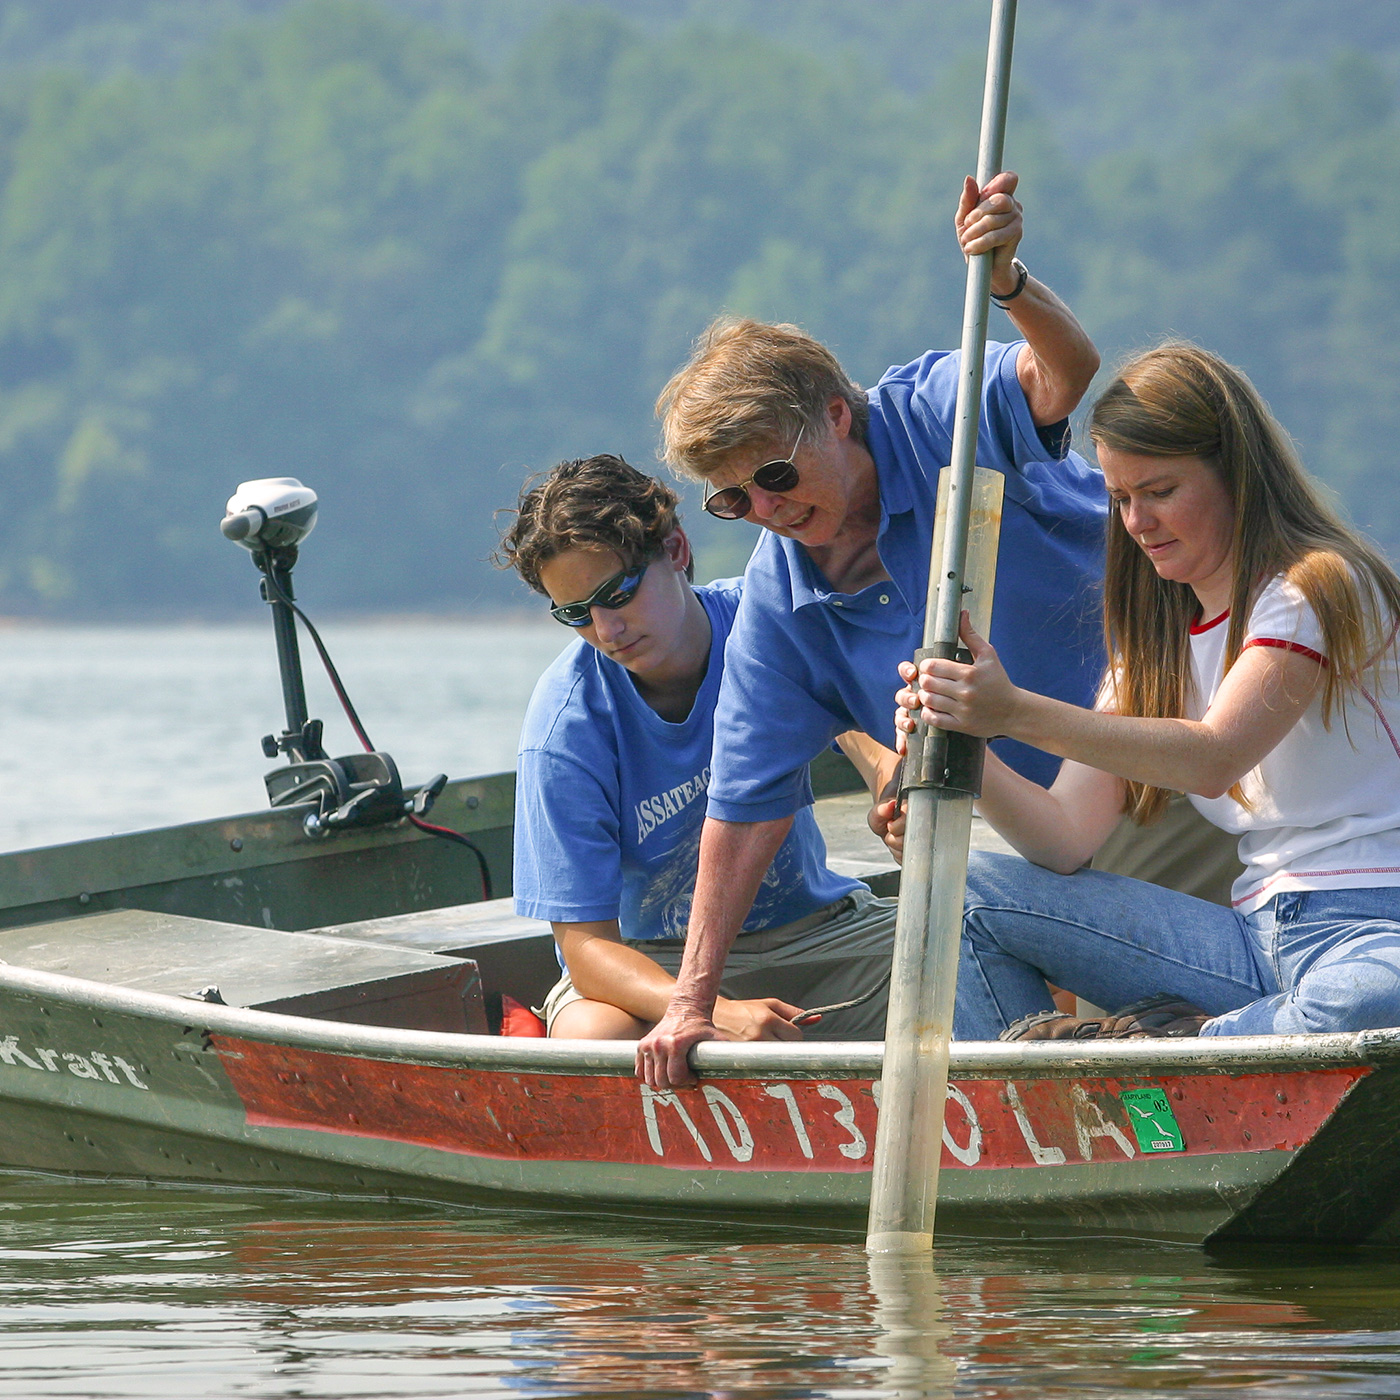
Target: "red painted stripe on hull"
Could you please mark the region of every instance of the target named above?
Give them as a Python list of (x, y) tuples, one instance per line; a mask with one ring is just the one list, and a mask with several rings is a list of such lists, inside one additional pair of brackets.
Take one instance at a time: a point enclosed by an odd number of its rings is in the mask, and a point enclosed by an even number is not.
[[(878, 1088), (863, 1080), (707, 1079), (696, 1091), (657, 1095), (634, 1079), (615, 1076), (510, 1073), (386, 1062), (213, 1037), (251, 1126), (301, 1129), (391, 1141), (491, 1159), (657, 1165), (688, 1170), (863, 1172), (871, 1169)], [(1167, 1094), (1185, 1145), (1179, 1156), (1296, 1149), (1309, 1140), (1367, 1068), (1347, 1067), (1274, 1074), (1196, 1075), (1124, 1079), (961, 1080), (952, 1086), (942, 1161), (947, 1168), (1011, 1168), (1122, 1161), (1142, 1155), (1119, 1092), (1160, 1086)]]

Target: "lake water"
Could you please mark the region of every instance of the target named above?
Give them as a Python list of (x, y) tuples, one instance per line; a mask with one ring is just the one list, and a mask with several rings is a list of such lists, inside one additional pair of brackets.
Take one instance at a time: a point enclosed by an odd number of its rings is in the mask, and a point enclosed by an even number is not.
[(13, 1183), (0, 1186), (0, 1396), (326, 1400), (510, 1395), (795, 1400), (799, 1397), (985, 1397), (989, 1400), (1224, 1395), (1269, 1400), (1400, 1394), (1400, 1261), (1261, 1250), (1222, 1259), (1178, 1246), (1086, 1241), (1045, 1247), (944, 1242), (929, 1262), (868, 1263), (857, 1239), (803, 1230), (653, 1224), (167, 1190)]
[[(12, 627), (0, 631), (0, 837), (0, 850), (30, 847), (259, 809), (267, 805), (261, 776), (271, 765), (259, 748), (260, 736), (285, 727), (271, 627), (247, 625), (154, 628)], [(453, 778), (513, 768), (521, 716), (535, 680), (571, 637), (547, 616), (523, 615), (479, 623), (397, 620), (326, 625), (321, 632), (372, 741), (395, 757), (406, 782), (421, 782), (442, 771)], [(310, 644), (303, 642), (309, 712), (327, 723), (326, 747), (335, 754), (359, 751)]]
[[(1400, 1396), (1400, 1253), (1255, 1248), (1226, 1255), (1148, 1242), (1080, 1240), (1045, 1245), (942, 1240), (931, 1263), (870, 1265), (857, 1236), (772, 1223), (741, 1226), (442, 1209), (264, 1194), (88, 1184), (0, 1173), (0, 1398), (84, 1400), (355, 1400), (506, 1395), (749, 1400), (891, 1396), (1032, 1400), (1218, 1395), (1263, 1400)], [(270, 635), (251, 626), (152, 629), (16, 628), (0, 632), (0, 848), (36, 845), (262, 807), (260, 735), (282, 725)], [(341, 624), (324, 632), (373, 739), (396, 756), (409, 781), (510, 767), (522, 708), (537, 675), (569, 637), (548, 621), (526, 618), (473, 624), (417, 621)], [(327, 720), (335, 753), (356, 747), (310, 661), (311, 712)]]

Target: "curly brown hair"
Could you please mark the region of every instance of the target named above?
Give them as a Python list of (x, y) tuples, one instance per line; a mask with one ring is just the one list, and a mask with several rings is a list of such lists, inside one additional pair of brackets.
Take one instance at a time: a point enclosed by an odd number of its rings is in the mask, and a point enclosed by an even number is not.
[(615, 552), (626, 569), (633, 570), (659, 557), (665, 539), (679, 527), (678, 497), (664, 482), (638, 471), (617, 455), (601, 454), (561, 463), (548, 473), (531, 478), (523, 488), (513, 521), (493, 558), (499, 568), (513, 568), (534, 591), (548, 595), (540, 579), (540, 569), (558, 555), (580, 548), (603, 548)]

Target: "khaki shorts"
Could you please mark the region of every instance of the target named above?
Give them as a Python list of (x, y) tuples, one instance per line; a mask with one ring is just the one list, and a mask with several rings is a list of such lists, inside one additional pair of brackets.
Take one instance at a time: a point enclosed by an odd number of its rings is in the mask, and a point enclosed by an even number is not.
[[(852, 1000), (878, 985), (879, 993), (859, 1006), (825, 1015), (819, 1023), (801, 1028), (808, 1040), (882, 1040), (884, 1035), (897, 903), (894, 898), (880, 898), (862, 888), (806, 918), (768, 930), (738, 935), (727, 959), (720, 994), (735, 1001), (772, 997), (805, 1008)], [(628, 941), (628, 946), (644, 952), (673, 976), (680, 970), (685, 940)], [(564, 1006), (581, 999), (566, 970), (539, 1010), (549, 1029)]]

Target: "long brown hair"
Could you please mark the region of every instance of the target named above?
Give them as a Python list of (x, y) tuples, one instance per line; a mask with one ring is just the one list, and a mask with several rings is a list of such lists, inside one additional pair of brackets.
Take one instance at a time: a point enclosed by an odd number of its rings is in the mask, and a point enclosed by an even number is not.
[[(1095, 444), (1147, 457), (1200, 457), (1219, 474), (1234, 504), (1233, 579), (1225, 654), (1226, 670), (1239, 658), (1251, 604), (1262, 586), (1282, 573), (1304, 595), (1319, 621), (1327, 657), (1322, 694), (1322, 717), (1325, 725), (1370, 668), (1394, 645), (1395, 620), (1400, 619), (1400, 579), (1378, 550), (1344, 523), (1303, 470), (1290, 439), (1242, 372), (1194, 344), (1172, 341), (1127, 362), (1093, 407), (1089, 432)], [(1188, 584), (1159, 578), (1147, 555), (1127, 532), (1118, 511), (1109, 512), (1104, 609), (1105, 642), (1117, 711), (1128, 716), (1182, 718), (1191, 677), (1189, 631), (1200, 606)], [(1129, 782), (1125, 809), (1141, 824), (1160, 816), (1169, 795), (1166, 790)], [(1230, 794), (1242, 799), (1238, 783)]]

